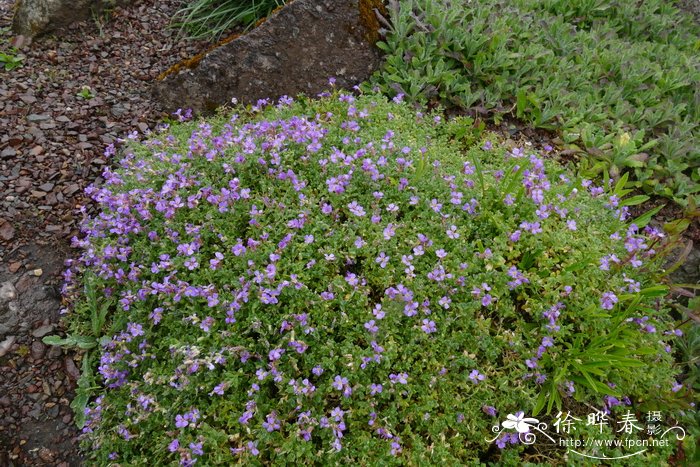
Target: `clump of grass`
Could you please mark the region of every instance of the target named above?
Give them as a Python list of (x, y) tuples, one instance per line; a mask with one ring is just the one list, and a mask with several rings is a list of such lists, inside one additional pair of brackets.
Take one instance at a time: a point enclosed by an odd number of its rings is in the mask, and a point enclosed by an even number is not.
[[(539, 416), (568, 410), (585, 419), (580, 409), (589, 405), (606, 413), (610, 422), (601, 435), (598, 426), (581, 426), (578, 432), (613, 438), (620, 417), (677, 403), (689, 390), (675, 379), (671, 362), (672, 321), (662, 299), (668, 289), (656, 282), (665, 234), (647, 225), (650, 215), (628, 220), (628, 207), (641, 199), (625, 197), (624, 181), (596, 186), (567, 172), (542, 153), (486, 140), (470, 118), (447, 120), (378, 95), (335, 94), (313, 101), (263, 103), (209, 120), (173, 125), (164, 133), (130, 145), (115, 170), (104, 172), (105, 185), (88, 189), (100, 212), (83, 225), (82, 253), (66, 274), (70, 336), (56, 343), (83, 342), (91, 347), (77, 406), (90, 398), (84, 427), (90, 460), (98, 464), (265, 465), (464, 465), (478, 458), (506, 465), (518, 464), (526, 447), (518, 433), (492, 433), (492, 426), (520, 411)], [(647, 464), (662, 463), (676, 447), (673, 443), (645, 454)], [(566, 449), (546, 454), (561, 461)]]
[(248, 27), (253, 25), (259, 20), (265, 17), (276, 8), (285, 4), (286, 0), (189, 0), (176, 14), (174, 24), (179, 27), (191, 39), (218, 39), (226, 32), (235, 27)]
[(589, 155), (583, 166), (591, 176), (607, 171), (615, 177), (626, 171), (633, 173), (630, 185), (687, 205), (690, 199), (700, 200), (700, 31), (692, 20), (683, 16), (667, 0), (647, 0), (636, 2), (624, 0), (475, 0), (468, 2), (445, 0), (392, 0), (390, 4), (393, 27), (381, 47), (387, 54), (385, 67), (373, 78), (373, 84), (390, 95), (402, 92), (410, 99), (423, 102), (434, 101), (469, 109), (481, 115), (489, 113), (497, 118), (509, 113), (537, 127), (560, 130), (566, 148)]

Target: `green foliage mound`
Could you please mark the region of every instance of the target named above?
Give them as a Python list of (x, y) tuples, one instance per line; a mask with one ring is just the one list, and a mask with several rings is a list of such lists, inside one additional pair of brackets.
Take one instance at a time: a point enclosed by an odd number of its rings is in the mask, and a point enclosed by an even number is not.
[(671, 2), (660, 0), (629, 1), (623, 0), (475, 0), (471, 1), (437, 0), (395, 0), (391, 3), (393, 27), (381, 47), (387, 54), (385, 67), (374, 77), (374, 85), (390, 95), (400, 92), (416, 101), (434, 101), (469, 109), (478, 114), (511, 114), (537, 127), (561, 130), (565, 143), (590, 155), (589, 166), (591, 176), (608, 170), (614, 177), (625, 170), (634, 173), (634, 187), (673, 199), (684, 205), (692, 198), (698, 202), (700, 187), (700, 28), (688, 17), (681, 15)]
[[(245, 464), (460, 465), (481, 459), (516, 463), (526, 447), (516, 433), (494, 437), (491, 427), (520, 410), (530, 415), (591, 406), (611, 414), (670, 406), (681, 386), (674, 381), (670, 363), (669, 319), (660, 298), (667, 291), (653, 282), (664, 235), (646, 225), (648, 218), (628, 221), (624, 183), (600, 187), (575, 177), (530, 148), (505, 148), (493, 140), (476, 143), (471, 120), (464, 117), (445, 122), (439, 116), (417, 113), (398, 99), (333, 93), (316, 101), (262, 103), (205, 121), (177, 124), (145, 141), (133, 141), (115, 169), (104, 172), (105, 184), (89, 190), (101, 209), (83, 227), (82, 254), (66, 273), (70, 335), (65, 341), (87, 349), (77, 406), (89, 398), (84, 428), (89, 459), (101, 465), (216, 465)], [(650, 455), (669, 456), (670, 447)]]

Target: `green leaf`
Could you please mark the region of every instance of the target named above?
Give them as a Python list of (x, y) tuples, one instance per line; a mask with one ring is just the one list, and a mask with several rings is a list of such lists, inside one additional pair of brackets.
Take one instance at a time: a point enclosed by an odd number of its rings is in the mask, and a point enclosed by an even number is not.
[(690, 220), (686, 218), (678, 219), (664, 224), (663, 228), (665, 232), (671, 235), (679, 235), (685, 231), (690, 225)]
[(95, 338), (87, 336), (75, 336), (74, 339), (76, 344), (78, 348), (83, 349), (89, 349), (93, 348), (97, 346), (97, 341)]
[(649, 196), (643, 195), (638, 195), (623, 200), (620, 204), (622, 206), (633, 206), (641, 204), (649, 200), (650, 198)]
[(84, 427), (86, 420), (85, 410), (89, 401), (89, 393), (79, 390), (78, 390), (75, 397), (71, 403), (70, 406), (74, 413), (76, 426), (80, 429)]
[(618, 181), (615, 186), (613, 191), (613, 195), (614, 194), (621, 198), (623, 195), (624, 197), (625, 192), (624, 188), (627, 183), (629, 177), (629, 173), (627, 172), (622, 175), (622, 176)]
[(48, 345), (57, 346), (75, 346), (77, 342), (76, 342), (75, 338), (69, 335), (65, 338), (61, 338), (60, 336), (54, 336), (45, 336), (42, 340), (42, 342)]
[(663, 297), (669, 294), (669, 287), (664, 285), (658, 285), (656, 286), (648, 287), (641, 290), (639, 294), (646, 297)]

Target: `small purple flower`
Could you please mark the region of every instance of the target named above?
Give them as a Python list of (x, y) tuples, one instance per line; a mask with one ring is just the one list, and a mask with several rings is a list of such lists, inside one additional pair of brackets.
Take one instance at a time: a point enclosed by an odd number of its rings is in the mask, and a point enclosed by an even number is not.
[(613, 310), (614, 306), (618, 301), (618, 297), (614, 293), (610, 292), (604, 292), (600, 300), (601, 308), (608, 310)]
[(198, 455), (200, 456), (204, 454), (203, 449), (203, 442), (198, 442), (200, 443), (190, 443), (189, 446), (192, 451), (193, 454)]
[(380, 304), (376, 304), (373, 310), (373, 315), (378, 319), (383, 319), (385, 315), (385, 313), (382, 309), (382, 305)]
[(273, 411), (266, 416), (266, 421), (262, 423), (263, 428), (267, 430), (268, 432), (272, 432), (280, 429), (281, 428), (276, 412)]
[(387, 253), (383, 252), (380, 252), (379, 256), (375, 257), (375, 262), (380, 265), (381, 268), (385, 268), (388, 264), (390, 257), (385, 254)]
[(437, 331), (436, 324), (433, 320), (423, 319), (421, 329), (427, 334), (429, 334), (433, 333)]
[(251, 455), (256, 456), (260, 453), (258, 449), (257, 450), (258, 441), (252, 442), (254, 441), (249, 441), (246, 446)]
[(353, 202), (347, 205), (347, 206), (351, 213), (359, 217), (362, 217), (366, 215), (364, 208), (355, 201), (353, 201)]
[(168, 446), (168, 450), (171, 452), (174, 452), (178, 450), (179, 446), (179, 439), (176, 438), (170, 442)]
[(178, 414), (177, 416), (176, 414), (176, 427), (180, 428), (184, 428), (187, 427), (189, 423), (186, 418), (182, 415)]
[(286, 350), (277, 348), (278, 349), (274, 349), (269, 352), (269, 360), (271, 361), (275, 361), (280, 359), (283, 353), (284, 355), (285, 351)]
[(478, 370), (475, 369), (470, 372), (469, 378), (472, 382), (476, 384), (480, 381), (482, 381), (486, 378), (485, 375), (481, 374)]
[(406, 373), (401, 373), (397, 374), (390, 374), (389, 377), (390, 381), (394, 383), (407, 384), (408, 376)]
[(378, 332), (378, 328), (375, 323), (375, 320), (370, 320), (364, 324), (364, 326), (370, 333), (375, 334)]
[(481, 409), (485, 414), (491, 416), (491, 417), (495, 417), (497, 415), (497, 411), (494, 406), (483, 405)]
[(370, 394), (373, 395), (381, 393), (383, 390), (383, 386), (380, 384), (371, 384), (370, 387)]
[(452, 239), (457, 239), (461, 236), (460, 235), (457, 231), (457, 227), (455, 225), (451, 225), (447, 231), (446, 232), (447, 236)]
[(348, 386), (348, 382), (347, 378), (336, 375), (334, 379), (333, 386), (334, 388), (338, 390), (342, 390), (347, 384)]

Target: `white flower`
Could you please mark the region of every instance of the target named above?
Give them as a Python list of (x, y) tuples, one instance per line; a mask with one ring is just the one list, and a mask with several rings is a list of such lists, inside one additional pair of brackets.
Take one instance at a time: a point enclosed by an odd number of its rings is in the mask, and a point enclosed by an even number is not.
[(501, 423), (503, 428), (510, 429), (515, 429), (519, 433), (528, 433), (531, 425), (537, 425), (539, 422), (539, 420), (534, 418), (527, 418), (524, 416), (524, 412), (520, 411), (515, 414), (516, 415), (510, 414), (507, 415), (507, 420)]

